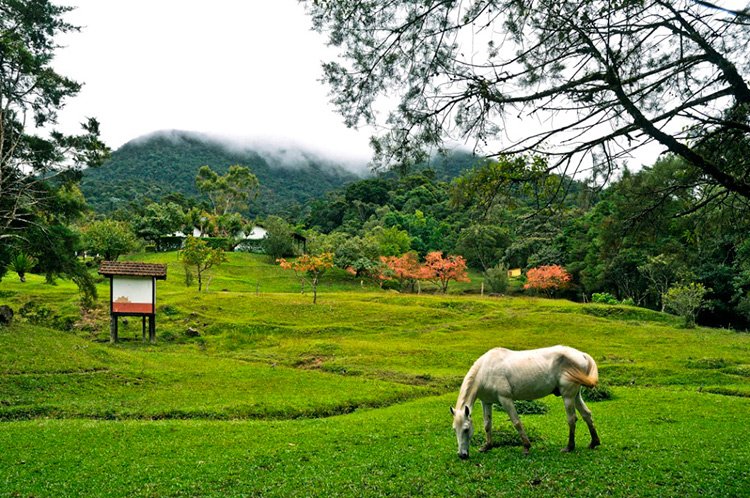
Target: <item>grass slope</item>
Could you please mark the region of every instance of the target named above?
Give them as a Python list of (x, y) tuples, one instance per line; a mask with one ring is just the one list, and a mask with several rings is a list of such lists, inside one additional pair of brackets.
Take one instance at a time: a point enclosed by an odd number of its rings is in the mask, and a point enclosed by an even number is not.
[[(345, 274), (329, 274), (315, 307), (292, 276), (254, 255), (230, 255), (230, 262), (216, 271), (207, 294), (184, 288), (175, 254), (133, 255), (133, 259), (169, 263), (169, 279), (158, 284), (157, 345), (140, 343), (140, 321), (132, 320), (121, 328), (123, 343), (108, 345), (106, 308), (78, 319), (73, 285), (63, 282), (51, 287), (33, 274), (25, 285), (7, 277), (0, 285), (0, 299), (28, 312), (11, 327), (0, 329), (0, 496), (269, 496), (490, 495), (740, 496), (749, 488), (750, 438), (744, 430), (750, 411), (750, 336), (725, 330), (677, 328), (675, 318), (641, 309), (524, 298), (496, 298), (459, 294), (478, 287), (477, 282), (456, 287), (454, 296), (402, 295), (365, 285)], [(592, 353), (613, 399), (590, 403), (604, 444), (595, 451), (587, 450), (585, 423), (579, 432), (579, 450), (566, 456), (557, 452), (568, 440), (564, 412), (560, 399), (546, 398), (547, 413), (522, 416), (533, 443), (531, 456), (522, 457), (517, 435), (502, 412), (494, 418), (495, 439), (502, 445), (483, 455), (474, 451), (484, 439), (478, 410), (472, 459), (459, 462), (447, 407), (454, 403), (460, 381), (474, 360), (490, 347), (532, 348), (564, 343)], [(189, 326), (199, 331), (199, 338), (184, 334)], [(99, 284), (101, 296), (109, 296), (107, 283)]]

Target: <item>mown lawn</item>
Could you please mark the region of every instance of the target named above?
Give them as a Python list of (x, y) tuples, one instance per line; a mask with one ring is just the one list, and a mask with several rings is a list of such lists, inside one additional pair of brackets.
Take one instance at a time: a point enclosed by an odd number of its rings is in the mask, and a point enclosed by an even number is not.
[[(140, 321), (121, 326), (122, 343), (109, 346), (106, 307), (80, 318), (73, 284), (61, 281), (52, 287), (33, 274), (25, 285), (8, 276), (0, 284), (0, 301), (33, 311), (0, 331), (0, 496), (347, 496), (412, 495), (744, 496), (750, 488), (750, 438), (746, 429), (750, 414), (750, 335), (726, 330), (682, 330), (674, 317), (635, 308), (577, 304), (553, 300), (460, 295), (477, 281), (449, 296), (397, 294), (340, 274), (330, 275), (315, 307), (293, 277), (254, 255), (231, 255), (229, 263), (216, 271), (207, 294), (184, 288), (175, 253), (132, 256), (136, 259), (169, 263), (169, 279), (158, 284), (157, 345), (140, 343)], [(579, 424), (577, 452), (560, 455), (568, 433), (561, 401), (553, 396), (542, 400), (550, 409), (542, 415), (521, 415), (533, 442), (531, 456), (522, 457), (518, 437), (502, 412), (495, 416), (495, 439), (502, 444), (484, 455), (475, 451), (483, 442), (481, 415), (475, 416), (476, 433), (470, 461), (459, 461), (448, 408), (455, 400), (461, 379), (476, 358), (491, 347), (532, 348), (564, 343), (591, 353), (599, 364), (602, 383), (613, 398), (590, 403), (604, 445), (589, 451), (586, 424)], [(99, 284), (101, 296), (109, 295), (106, 283)], [(187, 328), (198, 330), (199, 337), (186, 336)]]

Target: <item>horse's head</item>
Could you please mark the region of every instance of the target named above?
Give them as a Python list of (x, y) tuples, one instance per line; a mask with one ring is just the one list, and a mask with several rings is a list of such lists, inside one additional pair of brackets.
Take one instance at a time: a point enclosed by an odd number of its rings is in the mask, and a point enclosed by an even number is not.
[(469, 450), (471, 438), (474, 432), (474, 428), (471, 417), (471, 412), (469, 406), (464, 406), (464, 410), (454, 410), (453, 406), (450, 409), (451, 413), (454, 417), (453, 428), (456, 434), (458, 445), (458, 456), (462, 459), (467, 459), (469, 456)]

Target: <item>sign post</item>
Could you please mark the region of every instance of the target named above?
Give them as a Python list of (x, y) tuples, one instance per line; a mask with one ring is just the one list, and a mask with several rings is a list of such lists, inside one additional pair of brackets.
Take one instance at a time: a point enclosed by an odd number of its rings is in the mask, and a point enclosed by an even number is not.
[(103, 261), (97, 273), (110, 278), (110, 344), (118, 341), (118, 316), (141, 316), (143, 329), (142, 340), (146, 342), (146, 318), (148, 318), (149, 339), (151, 343), (155, 343), (155, 296), (156, 280), (165, 280), (167, 273), (167, 265), (154, 263), (122, 262)]

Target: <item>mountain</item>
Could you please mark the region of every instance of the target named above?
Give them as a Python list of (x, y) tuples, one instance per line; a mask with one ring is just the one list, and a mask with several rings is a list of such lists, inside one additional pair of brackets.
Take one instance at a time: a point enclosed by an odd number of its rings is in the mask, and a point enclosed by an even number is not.
[(147, 199), (158, 201), (168, 194), (176, 192), (189, 197), (202, 198), (195, 186), (195, 177), (200, 167), (206, 165), (221, 175), (225, 174), (230, 166), (237, 164), (248, 167), (260, 182), (260, 193), (255, 201), (251, 202), (247, 214), (251, 216), (283, 213), (298, 206), (310, 198), (319, 197), (365, 176), (363, 165), (354, 170), (345, 168), (342, 164), (298, 148), (274, 146), (243, 146), (192, 132), (171, 131), (156, 133), (130, 141), (112, 153), (111, 159), (99, 168), (85, 170), (81, 188), (90, 206), (100, 212), (111, 212), (132, 202), (142, 202)]

